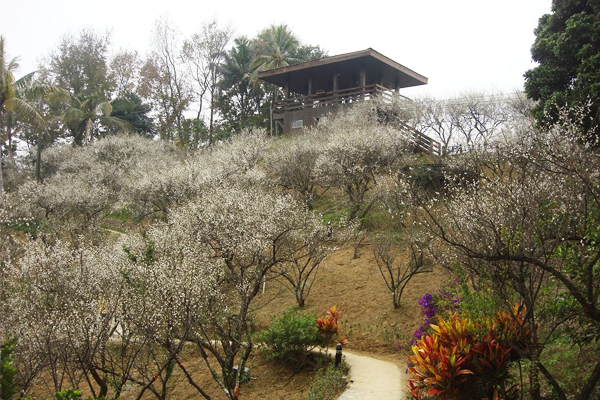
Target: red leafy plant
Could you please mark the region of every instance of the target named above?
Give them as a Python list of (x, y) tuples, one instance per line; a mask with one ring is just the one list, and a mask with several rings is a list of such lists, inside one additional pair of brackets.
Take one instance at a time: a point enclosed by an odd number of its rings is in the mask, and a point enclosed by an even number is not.
[(319, 332), (326, 336), (327, 340), (327, 348), (332, 344), (333, 338), (339, 334), (339, 316), (341, 312), (338, 310), (336, 306), (328, 308), (327, 312), (325, 316), (317, 319), (317, 325)]
[(414, 399), (421, 399), (430, 397), (444, 399), (472, 399), (499, 398), (498, 392), (502, 394), (502, 398), (511, 398), (513, 390), (504, 387), (509, 362), (519, 357), (515, 347), (524, 342), (530, 333), (523, 321), (524, 308), (515, 307), (511, 313), (501, 312), (495, 314), (493, 318), (486, 318), (476, 321), (454, 314), (448, 321), (440, 317), (437, 325), (431, 325), (432, 333), (424, 335), (412, 348), (414, 355), (409, 356), (409, 385), (411, 394)]

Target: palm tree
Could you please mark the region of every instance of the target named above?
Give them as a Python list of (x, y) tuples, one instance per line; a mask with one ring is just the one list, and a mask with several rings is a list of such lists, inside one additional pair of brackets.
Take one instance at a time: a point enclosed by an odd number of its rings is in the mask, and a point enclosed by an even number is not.
[(299, 45), (299, 41), (285, 24), (277, 26), (273, 25), (260, 33), (256, 45), (256, 53), (253, 65), (255, 69), (255, 74), (252, 79), (256, 81), (256, 72), (283, 67), (294, 63), (301, 62), (294, 55)]
[[(36, 72), (30, 73), (15, 81), (14, 74), (19, 67), (18, 58), (14, 58), (9, 61), (5, 52), (5, 44), (4, 37), (0, 36), (0, 146), (7, 139), (12, 143), (12, 131), (11, 127), (14, 120), (18, 119), (31, 124), (42, 131), (45, 122), (43, 117), (36, 107), (27, 100), (27, 98), (38, 98), (50, 94), (56, 94), (63, 95), (65, 91), (53, 85), (43, 84), (35, 81), (34, 79)], [(2, 152), (0, 149), (0, 199), (3, 194)]]
[(252, 96), (253, 92), (259, 90), (251, 85), (250, 81), (253, 70), (252, 66), (254, 58), (250, 40), (244, 36), (234, 39), (234, 45), (226, 54), (224, 63), (220, 66), (222, 79), (219, 84), (221, 88), (225, 91), (224, 95), (236, 110), (236, 129), (243, 124), (252, 111)]
[(130, 131), (131, 127), (129, 123), (122, 119), (111, 116), (112, 110), (112, 106), (109, 101), (103, 100), (103, 97), (99, 95), (92, 95), (86, 98), (79, 96), (72, 96), (70, 106), (61, 116), (61, 120), (71, 132), (74, 140), (74, 144), (79, 145), (90, 142), (104, 133), (101, 128), (112, 128), (121, 131)]
[[(251, 81), (256, 85), (258, 80), (258, 72), (276, 68), (284, 67), (302, 61), (294, 56), (299, 45), (299, 41), (285, 24), (277, 26), (273, 25), (259, 34), (256, 44), (255, 57), (253, 64), (254, 70), (251, 77)], [(274, 87), (271, 108), (271, 114), (274, 105), (277, 100), (278, 89)], [(271, 133), (273, 130), (271, 115)]]

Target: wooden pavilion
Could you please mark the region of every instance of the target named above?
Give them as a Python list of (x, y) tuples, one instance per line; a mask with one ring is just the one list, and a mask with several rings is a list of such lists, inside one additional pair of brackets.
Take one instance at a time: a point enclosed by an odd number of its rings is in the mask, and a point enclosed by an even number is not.
[[(288, 133), (295, 129), (313, 125), (339, 108), (360, 101), (367, 100), (375, 96), (384, 96), (390, 98), (395, 95), (400, 96), (399, 89), (426, 84), (427, 78), (394, 61), (370, 48), (365, 50), (329, 57), (294, 65), (259, 72), (258, 77), (262, 80), (283, 88), (284, 95), (282, 99), (274, 103), (271, 115), (271, 122), (276, 132)], [(418, 147), (428, 148), (429, 152), (434, 152), (435, 143), (426, 135), (417, 140), (424, 143)]]

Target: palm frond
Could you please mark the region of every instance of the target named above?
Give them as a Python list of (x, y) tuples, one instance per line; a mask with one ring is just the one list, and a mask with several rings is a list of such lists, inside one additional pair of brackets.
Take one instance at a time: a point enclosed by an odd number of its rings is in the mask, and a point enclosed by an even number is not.
[(17, 116), (21, 119), (27, 122), (40, 126), (44, 125), (44, 119), (37, 109), (26, 101), (17, 97), (13, 96), (5, 100), (4, 104), (6, 111), (13, 114)]
[(111, 103), (106, 101), (99, 104), (98, 103), (97, 109), (102, 115), (103, 116), (107, 117), (111, 115), (113, 107), (112, 107)]
[(72, 107), (68, 109), (61, 115), (61, 117), (62, 121), (66, 124), (70, 125), (75, 123), (76, 124), (80, 123), (80, 122), (86, 118), (85, 114), (82, 110), (77, 108)]
[(24, 89), (27, 87), (31, 86), (34, 81), (34, 76), (35, 78), (36, 71), (34, 71), (20, 78), (13, 83), (16, 89), (19, 90)]
[(103, 125), (107, 126), (107, 127), (115, 129), (120, 132), (130, 132), (134, 130), (131, 124), (126, 121), (116, 117), (104, 116), (99, 118), (99, 122)]

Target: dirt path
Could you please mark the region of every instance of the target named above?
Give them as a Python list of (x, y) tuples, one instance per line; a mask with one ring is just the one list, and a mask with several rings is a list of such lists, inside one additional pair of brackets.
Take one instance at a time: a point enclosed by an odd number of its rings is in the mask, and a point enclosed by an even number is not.
[(364, 355), (360, 355), (349, 351), (344, 350), (343, 354), (350, 367), (349, 378), (352, 382), (348, 386), (344, 393), (339, 398), (339, 400), (400, 400), (405, 398), (405, 386), (404, 375), (398, 366), (390, 362), (384, 361)]

